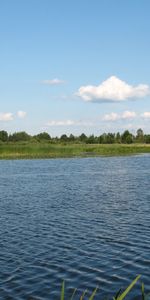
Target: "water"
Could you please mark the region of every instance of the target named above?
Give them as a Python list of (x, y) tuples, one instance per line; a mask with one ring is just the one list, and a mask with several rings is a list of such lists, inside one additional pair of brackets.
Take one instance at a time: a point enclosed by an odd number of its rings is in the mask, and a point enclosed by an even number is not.
[[(60, 287), (63, 279), (65, 280), (67, 296), (71, 295), (73, 288), (78, 287), (77, 300), (82, 290), (88, 288), (90, 293), (98, 284), (99, 290), (96, 299), (102, 299), (104, 295), (112, 295), (121, 287), (126, 287), (138, 274), (142, 274), (142, 279), (147, 287), (150, 288), (150, 191), (149, 187), (150, 179), (150, 156), (145, 154), (141, 156), (98, 158), (40, 160), (0, 161), (0, 299), (19, 299), (35, 299), (60, 299)], [(138, 295), (140, 288), (137, 283), (132, 294), (133, 298)]]

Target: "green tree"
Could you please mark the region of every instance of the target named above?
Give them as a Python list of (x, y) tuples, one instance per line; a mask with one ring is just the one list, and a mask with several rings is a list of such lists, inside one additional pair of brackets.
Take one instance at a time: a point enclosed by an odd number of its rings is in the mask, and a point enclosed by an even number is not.
[(70, 134), (68, 138), (69, 141), (71, 142), (75, 141), (75, 136), (72, 134)]
[(87, 141), (87, 137), (83, 132), (79, 137), (79, 139), (81, 142), (86, 143)]
[(94, 144), (95, 142), (95, 138), (93, 134), (91, 135), (87, 138), (86, 143), (90, 144)]
[(68, 140), (68, 138), (66, 134), (62, 134), (64, 135), (61, 135), (60, 140), (63, 142), (67, 142)]
[(35, 138), (39, 141), (45, 141), (43, 140), (47, 141), (51, 140), (51, 136), (46, 132), (41, 132), (43, 133), (40, 133), (33, 137)]
[(115, 134), (109, 133), (106, 135), (106, 142), (107, 144), (111, 144), (115, 142)]
[(121, 143), (121, 136), (119, 132), (117, 132), (115, 139), (116, 143)]
[(144, 135), (144, 140), (146, 144), (150, 144), (150, 134), (146, 134), (148, 135)]
[(1, 132), (0, 130), (0, 141), (5, 142), (9, 141), (8, 140), (8, 133), (6, 131), (2, 130)]
[(133, 142), (133, 135), (127, 130), (125, 130), (121, 137), (121, 138), (122, 143), (126, 143), (129, 144)]
[(30, 135), (23, 131), (21, 132), (16, 132), (9, 136), (9, 141), (15, 142), (24, 141), (29, 141), (31, 137)]
[(140, 127), (137, 131), (136, 136), (136, 141), (141, 143), (144, 142), (144, 133), (142, 129)]
[(100, 135), (98, 139), (99, 139), (99, 143), (102, 144), (108, 143), (107, 142), (107, 134), (106, 133), (102, 133), (104, 134)]

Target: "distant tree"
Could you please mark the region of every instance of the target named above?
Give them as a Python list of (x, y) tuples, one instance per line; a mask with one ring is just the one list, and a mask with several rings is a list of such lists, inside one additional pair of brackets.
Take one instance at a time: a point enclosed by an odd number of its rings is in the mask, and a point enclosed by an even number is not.
[(144, 142), (144, 133), (142, 129), (140, 127), (137, 131), (136, 136), (136, 141), (139, 142)]
[(86, 143), (90, 144), (94, 144), (95, 143), (95, 139), (94, 135), (91, 135), (87, 138)]
[(51, 140), (51, 136), (46, 132), (41, 132), (43, 133), (40, 133), (33, 137), (40, 141), (44, 141), (43, 140), (47, 141)]
[(98, 140), (98, 143), (101, 144), (103, 143), (103, 138), (101, 134), (99, 137), (98, 135), (98, 139), (97, 137)]
[(126, 143), (129, 144), (133, 143), (133, 138), (132, 134), (131, 134), (127, 136), (126, 139)]
[(115, 134), (111, 133), (108, 133), (106, 136), (106, 142), (107, 144), (111, 144), (115, 142)]
[(68, 138), (69, 141), (71, 142), (75, 141), (75, 136), (72, 134), (70, 134), (70, 136)]
[(121, 136), (119, 132), (117, 132), (115, 139), (116, 144), (117, 143), (121, 143)]
[(83, 132), (79, 137), (79, 139), (81, 142), (86, 143), (87, 141), (87, 137)]
[(9, 136), (9, 141), (15, 142), (24, 141), (29, 141), (31, 137), (30, 135), (23, 131), (21, 132), (16, 132)]
[(104, 134), (100, 135), (98, 139), (99, 139), (99, 143), (102, 144), (108, 143), (107, 142), (107, 134), (106, 133), (102, 133)]
[(126, 143), (129, 144), (133, 142), (133, 135), (127, 130), (125, 130), (121, 137), (121, 138), (122, 143)]
[(51, 138), (51, 141), (54, 143), (58, 143), (60, 139), (56, 136), (56, 137)]
[(6, 131), (2, 130), (1, 132), (0, 130), (0, 141), (5, 142), (9, 141), (8, 140), (8, 133)]
[(68, 140), (68, 138), (66, 134), (63, 134), (62, 136), (61, 134), (60, 141), (65, 142), (69, 141)]
[(94, 142), (95, 144), (99, 144), (99, 137), (97, 136), (94, 137)]
[(150, 142), (150, 134), (146, 134), (148, 135), (144, 135), (144, 140), (146, 144), (149, 144)]

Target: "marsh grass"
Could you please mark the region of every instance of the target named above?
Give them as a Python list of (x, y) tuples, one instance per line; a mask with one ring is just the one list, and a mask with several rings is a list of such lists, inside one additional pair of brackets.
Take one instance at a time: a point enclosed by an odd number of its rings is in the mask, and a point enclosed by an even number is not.
[[(130, 284), (122, 293), (120, 289), (112, 299), (113, 300), (124, 300), (126, 297), (130, 292), (140, 278), (141, 276), (142, 275), (138, 275)], [(72, 294), (71, 298), (67, 299), (65, 296), (65, 285), (64, 280), (62, 284), (61, 291), (60, 300), (74, 300), (74, 298), (76, 295), (76, 293), (77, 289), (74, 290)], [(146, 294), (145, 291), (144, 285), (142, 282), (141, 287), (141, 298), (139, 299), (146, 300), (150, 300), (150, 293)], [(98, 288), (96, 287), (92, 293), (88, 298), (88, 300), (94, 300), (95, 296), (97, 292)], [(79, 298), (79, 300), (84, 300), (87, 292), (87, 290), (85, 290), (81, 295)], [(87, 297), (86, 298), (87, 300)]]
[(79, 157), (102, 156), (132, 155), (135, 154), (146, 153), (150, 153), (150, 144), (129, 144), (131, 145), (123, 144), (70, 144), (66, 144), (36, 143), (31, 143), (6, 143), (0, 144), (0, 159), (11, 159), (46, 158), (56, 158)]

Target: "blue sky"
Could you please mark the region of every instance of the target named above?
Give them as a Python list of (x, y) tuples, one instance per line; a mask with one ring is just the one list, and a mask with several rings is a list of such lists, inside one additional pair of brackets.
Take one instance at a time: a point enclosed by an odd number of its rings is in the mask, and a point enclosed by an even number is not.
[(78, 135), (84, 132), (88, 134), (100, 134), (104, 132), (121, 132), (128, 129), (134, 133), (140, 126), (145, 132), (150, 133), (150, 58), (149, 54), (150, 44), (150, 20), (149, 16), (150, 6), (150, 0), (78, 0), (74, 1), (68, 0), (28, 0), (24, 1), (16, 0), (2, 0), (0, 4), (0, 107), (0, 128), (11, 132), (24, 130), (32, 134), (44, 131), (48, 132), (53, 136), (65, 133)]

